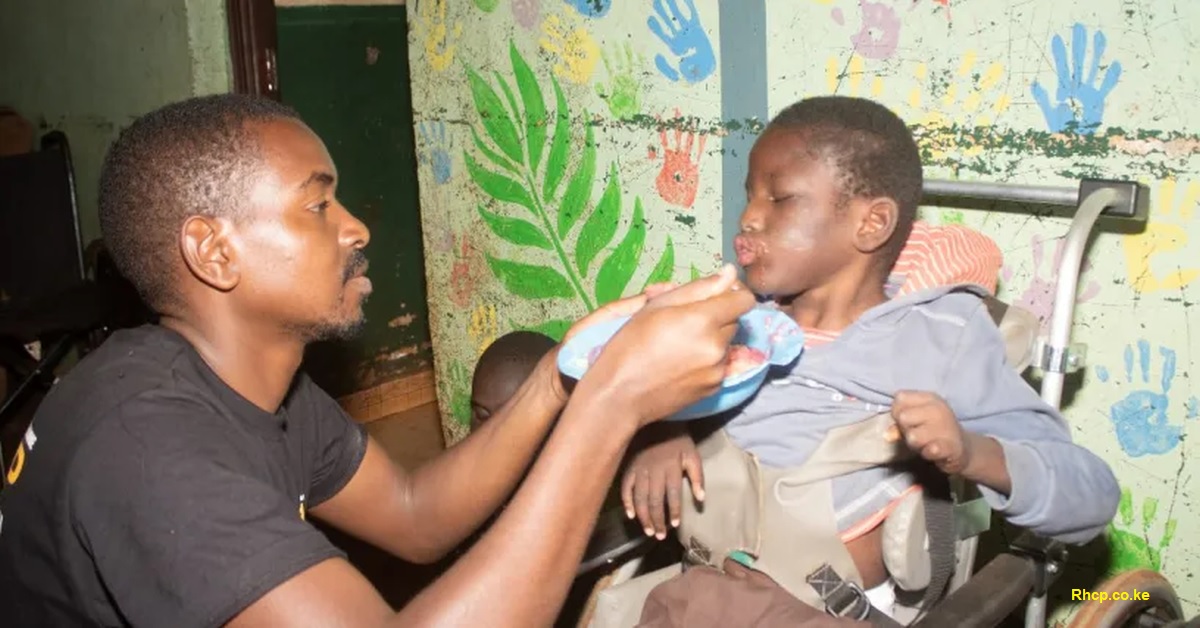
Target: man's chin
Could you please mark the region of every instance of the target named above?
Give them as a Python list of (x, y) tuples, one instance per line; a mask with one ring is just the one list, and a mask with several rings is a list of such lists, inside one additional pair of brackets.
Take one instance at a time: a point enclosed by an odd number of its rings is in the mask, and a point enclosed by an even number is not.
[(362, 314), (352, 319), (330, 322), (314, 327), (308, 335), (308, 342), (339, 341), (351, 340), (360, 335), (366, 324), (366, 318)]

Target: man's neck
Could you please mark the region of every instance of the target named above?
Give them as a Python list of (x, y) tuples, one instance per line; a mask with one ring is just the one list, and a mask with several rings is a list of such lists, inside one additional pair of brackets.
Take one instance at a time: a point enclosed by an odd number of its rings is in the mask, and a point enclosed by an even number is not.
[(801, 327), (832, 332), (840, 332), (858, 320), (865, 312), (887, 300), (882, 282), (867, 281), (835, 282), (813, 289), (781, 302), (781, 305)]
[(294, 338), (290, 338), (278, 331), (269, 332), (222, 320), (219, 316), (198, 322), (164, 315), (161, 320), (162, 325), (179, 333), (194, 347), (205, 362), (228, 386), (250, 402), (269, 413), (276, 412), (286, 396), (303, 358), (304, 343)]

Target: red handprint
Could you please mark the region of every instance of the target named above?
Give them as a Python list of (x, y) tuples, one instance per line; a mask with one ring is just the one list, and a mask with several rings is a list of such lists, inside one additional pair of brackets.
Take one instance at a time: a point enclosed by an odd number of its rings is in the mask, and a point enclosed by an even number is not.
[[(696, 138), (696, 133), (690, 131), (685, 134), (678, 126), (674, 132), (674, 149), (669, 144), (667, 132), (664, 128), (660, 133), (663, 155), (663, 166), (656, 180), (656, 187), (661, 198), (669, 203), (689, 209), (693, 205), (699, 185), (699, 159), (703, 153), (706, 139), (704, 135), (699, 135), (696, 159), (692, 161), (691, 153), (693, 142)], [(650, 159), (657, 159), (656, 151), (652, 149), (650, 153)], [(679, 110), (675, 109), (675, 118), (679, 119)]]
[(465, 233), (454, 239), (459, 243), (460, 250), (456, 255), (456, 259), (452, 267), (451, 278), (451, 300), (456, 306), (465, 308), (469, 305), (478, 279), (481, 254), (470, 241), (468, 234)]

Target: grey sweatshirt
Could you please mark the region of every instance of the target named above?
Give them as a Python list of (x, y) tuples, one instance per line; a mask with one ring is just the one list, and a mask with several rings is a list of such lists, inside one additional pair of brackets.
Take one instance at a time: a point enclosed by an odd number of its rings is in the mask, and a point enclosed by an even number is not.
[[(974, 286), (956, 286), (965, 293), (948, 286), (910, 294), (874, 307), (829, 344), (807, 348), (793, 367), (772, 370), (764, 387), (724, 425), (731, 440), (758, 457), (764, 466), (784, 468), (802, 465), (830, 429), (865, 419), (888, 409), (897, 390), (931, 391), (944, 398), (966, 430), (994, 437), (1002, 447), (1012, 483), (1011, 496), (980, 487), (986, 501), (1011, 523), (1068, 543), (1084, 543), (1097, 536), (1116, 513), (1120, 490), (1110, 467), (1093, 453), (1073, 443), (1064, 417), (1047, 403), (1006, 363), (1003, 338), (980, 298), (986, 293)], [(834, 506), (840, 532), (880, 510), (914, 482), (912, 474), (896, 468), (872, 468), (833, 479)]]

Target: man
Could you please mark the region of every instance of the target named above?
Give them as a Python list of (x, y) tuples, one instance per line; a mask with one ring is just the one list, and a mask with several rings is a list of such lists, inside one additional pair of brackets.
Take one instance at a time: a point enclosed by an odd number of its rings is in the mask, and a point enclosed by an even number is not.
[[(7, 625), (263, 626), (550, 625), (559, 609), (624, 449), (638, 428), (716, 390), (737, 317), (754, 305), (748, 290), (737, 290), (731, 268), (699, 282), (614, 303), (577, 324), (573, 330), (620, 314), (635, 314), (567, 399), (550, 352), (505, 408), (461, 444), (412, 474), (391, 464), (380, 448), (298, 369), (306, 343), (350, 334), (362, 323), (361, 303), (370, 291), (364, 254), (369, 231), (336, 200), (337, 173), (322, 142), (290, 110), (266, 100), (223, 94), (162, 107), (136, 121), (111, 148), (101, 175), (100, 215), (103, 234), (119, 267), (161, 317), (160, 324), (117, 333), (63, 379), (40, 407), (8, 475), (14, 484), (0, 496), (0, 602)], [(306, 519), (313, 516), (409, 561), (436, 561), (472, 532), (507, 496), (557, 415), (559, 421), (524, 484), (492, 528), (462, 559), (397, 615)]]

